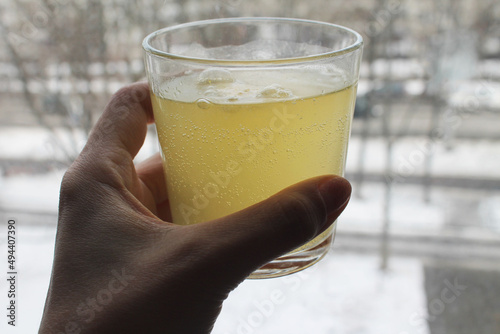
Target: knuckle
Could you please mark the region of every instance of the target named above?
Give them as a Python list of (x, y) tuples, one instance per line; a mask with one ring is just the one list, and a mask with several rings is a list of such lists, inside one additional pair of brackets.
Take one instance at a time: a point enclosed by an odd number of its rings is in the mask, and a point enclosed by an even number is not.
[(95, 163), (93, 157), (80, 156), (69, 168), (64, 175), (61, 183), (60, 196), (60, 204), (75, 203), (81, 203), (81, 201), (88, 201), (90, 197), (98, 195), (97, 183), (95, 181), (101, 178), (106, 178), (110, 180), (114, 180), (113, 176), (114, 172), (105, 162)]
[(124, 86), (126, 87), (121, 87), (119, 90), (114, 93), (113, 98), (114, 100), (123, 101), (123, 100), (127, 101), (127, 100), (131, 99), (131, 98), (133, 94), (133, 90), (134, 90), (132, 86)]
[(119, 105), (125, 105), (130, 104), (139, 103), (147, 98), (149, 92), (147, 86), (139, 84), (133, 84), (121, 88), (114, 94), (112, 99)]
[(73, 168), (70, 167), (66, 172), (63, 177), (61, 184), (60, 198), (61, 204), (65, 204), (68, 202), (72, 202), (79, 199), (81, 195), (82, 190), (86, 188), (86, 182), (84, 177), (77, 171)]
[(126, 86), (121, 88), (116, 92), (113, 95), (108, 105), (108, 109), (113, 110), (119, 113), (123, 113), (127, 107), (134, 101), (134, 88), (131, 86)]
[(82, 216), (88, 222), (94, 222), (105, 216), (104, 210), (106, 209), (107, 192), (100, 183), (95, 181), (90, 175), (88, 166), (79, 166), (74, 164), (68, 170), (62, 178), (59, 200), (59, 223), (61, 228), (67, 226), (70, 228), (75, 228), (79, 230), (88, 228), (84, 226), (93, 226), (93, 224), (80, 224)]

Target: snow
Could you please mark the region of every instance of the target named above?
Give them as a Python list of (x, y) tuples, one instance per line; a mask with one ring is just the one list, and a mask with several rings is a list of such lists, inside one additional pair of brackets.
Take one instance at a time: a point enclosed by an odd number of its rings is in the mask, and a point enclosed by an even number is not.
[[(465, 177), (475, 175), (480, 177), (496, 179), (500, 177), (500, 146), (497, 142), (489, 141), (476, 142), (464, 142), (456, 146), (452, 151), (442, 145), (436, 147), (435, 156), (435, 160), (432, 173), (436, 175), (460, 176)], [(449, 168), (454, 165), (456, 168)]]
[[(392, 202), (389, 211), (389, 216), (391, 223), (391, 230), (393, 233), (418, 234), (424, 233), (429, 234), (437, 234), (441, 233), (445, 222), (445, 214), (443, 210), (443, 203), (447, 195), (443, 192), (435, 191), (432, 202), (426, 202), (424, 198), (421, 186), (395, 186), (391, 198)], [(342, 214), (339, 220), (338, 228), (344, 231), (369, 233), (372, 234), (381, 232), (384, 219), (384, 204), (385, 188), (373, 183), (367, 183), (362, 186), (361, 190), (355, 188), (358, 186), (354, 183), (354, 193), (349, 204)]]
[(340, 333), (344, 334), (379, 333), (428, 333), (425, 326), (416, 328), (410, 320), (415, 313), (422, 313), (425, 308), (425, 297), (423, 292), (422, 267), (419, 260), (406, 258), (391, 259), (391, 269), (387, 272), (379, 271), (377, 257), (370, 255), (364, 256), (336, 253), (334, 249), (322, 262), (300, 273), (287, 277), (268, 280), (246, 281), (239, 286), (227, 300), (214, 330), (215, 334), (285, 333), (290, 334), (301, 333), (329, 334)]
[[(70, 130), (63, 128), (57, 128), (52, 132), (43, 127), (28, 127), (16, 126), (0, 127), (0, 159), (18, 159), (23, 160), (27, 159), (35, 161), (46, 160), (63, 160), (68, 159), (62, 150), (71, 148), (69, 152), (77, 154), (84, 147), (86, 138), (82, 131), (74, 130)], [(142, 148), (138, 155), (139, 159), (144, 159), (158, 150), (157, 140), (155, 136), (154, 126), (150, 125), (148, 135)], [(72, 146), (76, 143), (76, 147)]]
[[(356, 255), (336, 252), (334, 247), (332, 252), (318, 264), (300, 273), (283, 278), (264, 280), (246, 280), (233, 292), (225, 303), (213, 333), (217, 334), (284, 333), (290, 334), (301, 333), (329, 334), (340, 333), (344, 334), (415, 333), (424, 334), (428, 333), (424, 323), (415, 326), (411, 319), (418, 313), (425, 320), (425, 297), (423, 289), (422, 265), (419, 259), (411, 258), (391, 258), (389, 271), (381, 272), (378, 268), (378, 258), (373, 255)], [(39, 325), (50, 277), (55, 234), (55, 225), (33, 226), (19, 220), (17, 224), (19, 240), (17, 247), (18, 255), (18, 322), (16, 328), (8, 327), (5, 321), (0, 322), (0, 332), (11, 334), (36, 333)], [(1, 233), (0, 247), (5, 248), (5, 234)], [(0, 295), (6, 296), (6, 285), (1, 284)]]
[(16, 212), (29, 211), (53, 213), (58, 211), (59, 189), (64, 172), (60, 170), (45, 174), (39, 175), (31, 175), (21, 174), (9, 177), (4, 179), (0, 178), (0, 208), (4, 208)]
[[(425, 137), (412, 137), (408, 136), (397, 140), (393, 145), (392, 172), (403, 178), (409, 176), (423, 176), (426, 159), (432, 154), (432, 167), (431, 172), (434, 177), (485, 177), (494, 179), (500, 177), (500, 155), (500, 145), (494, 141), (460, 140), (454, 140), (454, 149), (449, 149), (444, 142), (431, 142)], [(385, 138), (371, 138), (365, 142), (363, 170), (368, 173), (385, 173), (387, 166), (387, 143)], [(360, 169), (360, 153), (362, 142), (360, 138), (353, 137), (350, 141), (347, 162), (347, 170), (356, 171)]]
[(406, 79), (416, 77), (421, 78), (425, 76), (425, 70), (424, 66), (420, 60), (416, 59), (378, 59), (373, 62), (372, 66), (375, 76), (380, 77), (390, 77), (394, 79)]
[[(37, 333), (47, 292), (50, 276), (54, 246), (55, 230), (55, 225), (37, 226), (33, 226), (21, 221), (16, 221), (17, 241), (16, 249), (17, 257), (17, 314), (17, 320), (15, 328), (6, 324), (5, 315), (0, 323), (0, 332), (8, 334), (18, 334)], [(2, 219), (0, 238), (0, 247), (2, 250), (6, 249), (6, 234), (2, 232), (5, 231), (5, 219)], [(0, 291), (2, 306), (7, 302), (7, 284), (0, 284)]]
[[(71, 147), (72, 152), (75, 149), (79, 151), (84, 146), (85, 138), (81, 131), (70, 132), (66, 129), (56, 129), (54, 133), (43, 127), (18, 127), (11, 126), (0, 128), (0, 159), (19, 159), (23, 160), (28, 159), (36, 161), (43, 160), (63, 160), (67, 158), (62, 150)], [(72, 140), (76, 140), (76, 148), (73, 148)]]

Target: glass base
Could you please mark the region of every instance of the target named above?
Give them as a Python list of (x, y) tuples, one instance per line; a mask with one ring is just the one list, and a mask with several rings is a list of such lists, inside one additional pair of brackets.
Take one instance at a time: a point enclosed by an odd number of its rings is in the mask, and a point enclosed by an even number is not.
[(335, 238), (336, 222), (334, 222), (331, 227), (313, 240), (305, 245), (293, 251), (270, 262), (257, 270), (250, 275), (247, 279), (260, 279), (281, 277), (295, 273), (305, 269), (320, 261), (328, 252)]

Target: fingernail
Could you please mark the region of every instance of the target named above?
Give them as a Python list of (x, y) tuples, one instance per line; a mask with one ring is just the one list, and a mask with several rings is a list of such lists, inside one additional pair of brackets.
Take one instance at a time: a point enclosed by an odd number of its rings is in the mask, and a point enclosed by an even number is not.
[(329, 215), (337, 210), (343, 206), (349, 201), (351, 193), (351, 185), (346, 179), (336, 176), (325, 180), (320, 183), (318, 187), (320, 194), (325, 204), (327, 212), (327, 215)]

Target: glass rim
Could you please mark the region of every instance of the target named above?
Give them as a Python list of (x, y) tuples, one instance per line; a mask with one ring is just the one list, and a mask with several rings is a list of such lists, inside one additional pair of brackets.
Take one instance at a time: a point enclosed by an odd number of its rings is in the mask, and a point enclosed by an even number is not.
[[(170, 59), (191, 62), (210, 64), (238, 65), (240, 66), (273, 64), (294, 63), (307, 62), (330, 57), (335, 57), (356, 51), (362, 47), (363, 43), (363, 39), (361, 35), (352, 29), (339, 25), (331, 23), (313, 20), (277, 17), (238, 17), (236, 18), (225, 18), (195, 21), (186, 23), (179, 24), (157, 30), (151, 33), (145, 37), (142, 43), (143, 50), (148, 54)], [(219, 59), (186, 56), (160, 50), (151, 46), (151, 40), (156, 37), (164, 33), (186, 28), (204, 25), (210, 25), (224, 23), (259, 22), (271, 22), (273, 21), (278, 22), (295, 23), (306, 23), (321, 26), (325, 26), (341, 30), (349, 33), (356, 37), (355, 41), (346, 47), (327, 52), (305, 56), (262, 60), (249, 60)]]

